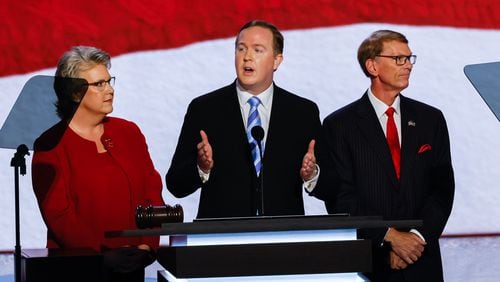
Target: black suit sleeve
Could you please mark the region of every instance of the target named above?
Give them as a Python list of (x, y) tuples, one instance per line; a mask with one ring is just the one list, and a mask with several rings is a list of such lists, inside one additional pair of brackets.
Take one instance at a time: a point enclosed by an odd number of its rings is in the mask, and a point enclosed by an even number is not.
[[(345, 169), (339, 169), (334, 165), (339, 163), (339, 157), (336, 152), (338, 150), (343, 146), (336, 138), (332, 125), (325, 120), (323, 124), (316, 149), (318, 166), (319, 164), (321, 171), (317, 185), (311, 194), (316, 197), (324, 201), (328, 214), (341, 213), (345, 213), (352, 210), (343, 205), (342, 208), (337, 202), (337, 196), (339, 192), (344, 189), (350, 190), (347, 186), (343, 184), (340, 175), (344, 175), (346, 179), (350, 177), (341, 171)], [(345, 161), (350, 162), (347, 159)]]
[(435, 133), (434, 144), (432, 150), (434, 157), (434, 163), (432, 167), (430, 181), (431, 181), (429, 197), (427, 197), (421, 210), (421, 217), (424, 223), (422, 227), (418, 229), (425, 238), (431, 238), (438, 239), (444, 228), (451, 212), (454, 195), (454, 175), (451, 160), (449, 137), (445, 119), (440, 111), (436, 121), (437, 125)]
[(176, 197), (184, 197), (190, 195), (203, 185), (202, 184), (198, 171), (197, 164), (197, 144), (201, 141), (200, 132), (201, 129), (199, 120), (202, 114), (194, 101), (188, 107), (175, 152), (169, 169), (166, 176), (166, 181), (167, 189)]
[(354, 185), (354, 178), (353, 161), (350, 156), (348, 143), (343, 136), (343, 128), (337, 123), (330, 122), (327, 118), (324, 122), (322, 130), (323, 143), (321, 147), (322, 151), (322, 157), (321, 161), (322, 169), (320, 177), (321, 188), (317, 192), (319, 198), (324, 199), (328, 213), (349, 213), (353, 215), (361, 214), (359, 202), (356, 196), (356, 188)]

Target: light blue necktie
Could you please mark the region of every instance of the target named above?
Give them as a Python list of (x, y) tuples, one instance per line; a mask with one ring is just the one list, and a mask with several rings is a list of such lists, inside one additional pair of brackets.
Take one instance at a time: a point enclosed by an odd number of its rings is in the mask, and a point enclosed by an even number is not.
[(248, 103), (250, 104), (250, 108), (247, 125), (247, 136), (250, 147), (257, 176), (260, 174), (262, 164), (261, 161), (261, 156), (257, 142), (252, 136), (251, 131), (254, 126), (261, 126), (261, 120), (257, 109), (261, 101), (256, 96), (249, 98)]

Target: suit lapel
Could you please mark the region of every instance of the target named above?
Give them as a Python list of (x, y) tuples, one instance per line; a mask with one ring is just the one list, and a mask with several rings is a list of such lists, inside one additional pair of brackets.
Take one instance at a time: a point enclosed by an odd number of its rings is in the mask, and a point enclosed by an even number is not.
[(416, 154), (418, 144), (417, 139), (417, 131), (416, 126), (418, 125), (416, 112), (414, 110), (411, 106), (411, 102), (404, 96), (400, 95), (401, 99), (401, 132), (402, 136), (401, 153), (401, 176), (403, 177), (409, 173), (414, 162)]
[(395, 186), (399, 185), (392, 161), (391, 154), (384, 133), (374, 109), (369, 100), (367, 92), (359, 101), (359, 106), (357, 109), (358, 119), (357, 119), (359, 128), (366, 139), (366, 143), (370, 145), (375, 153), (377, 155), (391, 180), (391, 183)]
[(226, 92), (225, 105), (221, 110), (226, 111), (226, 115), (227, 119), (224, 123), (228, 128), (228, 132), (237, 132), (238, 139), (242, 142), (248, 143), (242, 115), (236, 91), (236, 85), (234, 82), (230, 87), (229, 91)]
[[(265, 157), (269, 157), (269, 155), (273, 152), (272, 148), (273, 140), (275, 136), (283, 136), (284, 132), (280, 132), (281, 128), (279, 125), (283, 123), (281, 121), (283, 117), (280, 106), (282, 97), (280, 89), (274, 84), (273, 94), (273, 98), (270, 118), (269, 122), (267, 135), (265, 147)], [(270, 149), (272, 150), (267, 150)]]

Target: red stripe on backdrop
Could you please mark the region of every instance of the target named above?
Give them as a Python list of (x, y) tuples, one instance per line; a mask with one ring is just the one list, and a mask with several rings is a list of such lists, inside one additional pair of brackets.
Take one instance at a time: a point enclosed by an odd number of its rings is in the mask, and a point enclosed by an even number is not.
[(415, 25), (425, 25), (490, 29), (500, 29), (500, 1), (492, 0), (469, 1), (465, 0), (445, 0), (441, 1), (429, 0), (386, 0), (382, 1), (370, 0), (294, 0), (267, 0), (241, 1), (235, 0), (201, 1), (167, 0), (143, 1), (107, 1), (95, 0), (79, 1), (30, 1), (1, 1), (0, 6), (0, 76), (24, 73), (55, 66), (56, 61), (64, 51), (75, 45), (92, 45), (104, 49), (113, 56), (135, 51), (172, 48), (200, 41), (234, 36), (242, 24), (251, 19), (264, 19), (274, 23), (282, 30), (344, 25), (357, 23), (374, 22)]

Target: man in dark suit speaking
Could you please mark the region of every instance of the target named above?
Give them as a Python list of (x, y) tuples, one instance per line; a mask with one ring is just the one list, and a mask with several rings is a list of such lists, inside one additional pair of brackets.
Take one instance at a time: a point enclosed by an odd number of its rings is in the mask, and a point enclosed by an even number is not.
[[(360, 237), (371, 239), (374, 245), (374, 261), (373, 272), (367, 276), (375, 281), (443, 281), (443, 274), (438, 240), (450, 215), (454, 194), (454, 179), (451, 161), (449, 138), (445, 120), (440, 110), (401, 95), (401, 91), (408, 87), (410, 74), (416, 60), (404, 35), (393, 31), (383, 30), (375, 32), (362, 42), (358, 50), (358, 60), (364, 72), (371, 80), (371, 86), (360, 99), (336, 111), (324, 119), (323, 128), (326, 145), (330, 158), (329, 164), (323, 164), (318, 189), (313, 192), (325, 200), (329, 213), (349, 213), (353, 215), (379, 215), (388, 220), (423, 219), (423, 225), (415, 229), (407, 230), (393, 228), (368, 230), (360, 233)], [(328, 187), (322, 185), (324, 181), (329, 183)]]
[(283, 36), (275, 26), (264, 21), (257, 20), (246, 23), (239, 31), (235, 45), (235, 65), (237, 77), (236, 81), (229, 85), (194, 99), (188, 107), (176, 149), (166, 179), (167, 188), (175, 197), (184, 197), (202, 188), (197, 218), (240, 217), (263, 215), (304, 215), (304, 207), (302, 195), (303, 187), (309, 191), (315, 187), (319, 173), (319, 169), (314, 154), (315, 141), (321, 130), (318, 108), (315, 103), (295, 95), (273, 84), (273, 76), (283, 59)]

